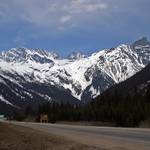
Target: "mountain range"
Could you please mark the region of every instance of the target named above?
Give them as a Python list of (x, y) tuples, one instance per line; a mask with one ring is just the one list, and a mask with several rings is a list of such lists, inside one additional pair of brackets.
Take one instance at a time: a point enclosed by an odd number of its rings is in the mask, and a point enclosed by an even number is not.
[(123, 44), (115, 48), (106, 49), (98, 51), (88, 56), (83, 55), (79, 53), (75, 53), (64, 59), (60, 58), (58, 54), (40, 49), (15, 48), (5, 51), (0, 52), (0, 110), (4, 111), (9, 110), (25, 108), (26, 106), (31, 105), (35, 107), (42, 103), (55, 101), (59, 102), (70, 103), (86, 103), (93, 99), (112, 86), (124, 81), (128, 79), (147, 66), (150, 62), (150, 43), (145, 37), (130, 44)]

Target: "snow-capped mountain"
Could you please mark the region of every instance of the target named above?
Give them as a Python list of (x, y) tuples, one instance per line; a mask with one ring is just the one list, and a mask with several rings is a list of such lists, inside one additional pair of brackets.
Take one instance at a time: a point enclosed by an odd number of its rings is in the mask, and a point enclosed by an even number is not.
[(17, 107), (22, 107), (22, 102), (25, 105), (38, 103), (49, 101), (70, 101), (74, 102), (80, 100), (84, 101), (84, 102), (94, 98), (102, 92), (111, 86), (115, 84), (123, 81), (132, 76), (146, 66), (150, 61), (150, 43), (145, 37), (131, 44), (127, 45), (121, 45), (116, 48), (106, 49), (96, 52), (91, 55), (86, 57), (80, 54), (72, 55), (67, 59), (60, 59), (58, 55), (53, 52), (50, 52), (38, 49), (14, 48), (8, 51), (4, 51), (0, 53), (0, 101), (9, 105)]
[(78, 59), (85, 58), (87, 56), (83, 54), (78, 52), (79, 53), (74, 52), (70, 55), (69, 56), (68, 58), (73, 59)]
[(18, 62), (23, 63), (30, 63), (30, 61), (32, 61), (38, 63), (44, 64), (45, 63), (53, 63), (53, 59), (55, 59), (59, 57), (58, 54), (57, 54), (53, 52), (49, 52), (49, 53), (43, 50), (39, 49), (34, 49), (18, 48), (14, 48), (8, 51), (4, 51), (1, 53), (0, 54), (0, 59), (10, 63), (13, 62), (20, 63)]

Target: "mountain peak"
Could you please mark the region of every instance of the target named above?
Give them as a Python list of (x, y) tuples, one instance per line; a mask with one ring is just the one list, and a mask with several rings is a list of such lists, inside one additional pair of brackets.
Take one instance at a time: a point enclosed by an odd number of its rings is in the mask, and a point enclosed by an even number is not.
[(136, 41), (131, 45), (135, 46), (133, 47), (141, 45), (142, 46), (150, 45), (150, 43), (147, 38), (148, 37), (142, 37), (142, 38)]
[(87, 57), (83, 54), (79, 52), (73, 52), (73, 53), (69, 55), (69, 59), (79, 59)]
[(4, 51), (0, 53), (0, 59), (1, 59), (7, 62), (19, 62), (23, 63), (31, 61), (37, 62), (42, 64), (45, 63), (52, 63), (54, 58), (55, 59), (59, 57), (58, 56), (56, 53), (50, 52), (46, 52), (45, 50), (41, 49), (30, 49), (22, 47), (18, 48), (13, 48), (7, 51)]

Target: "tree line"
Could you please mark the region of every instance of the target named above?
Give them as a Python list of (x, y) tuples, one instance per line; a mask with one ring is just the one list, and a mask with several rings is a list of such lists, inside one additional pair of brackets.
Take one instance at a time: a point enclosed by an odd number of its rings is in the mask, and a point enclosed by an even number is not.
[(98, 97), (94, 100), (93, 100), (88, 104), (84, 106), (78, 105), (72, 105), (68, 103), (66, 104), (60, 103), (62, 104), (56, 103), (48, 103), (41, 106), (39, 106), (38, 112), (38, 116), (40, 116), (40, 114), (48, 114), (48, 117), (50, 122), (63, 121), (94, 121), (109, 122), (115, 124), (116, 126), (120, 126), (133, 127), (137, 126), (143, 121), (149, 118), (150, 116), (150, 85), (147, 89), (147, 92), (143, 95), (140, 93), (136, 91), (135, 92), (130, 94), (126, 94), (120, 93), (116, 90), (113, 92), (107, 92)]
[(65, 103), (67, 104), (61, 103), (47, 103), (39, 106), (37, 112), (33, 111), (31, 107), (27, 107), (24, 113), (17, 113), (14, 115), (14, 119), (18, 120), (22, 120), (28, 117), (29, 116), (36, 116), (36, 121), (40, 121), (40, 115), (43, 114), (47, 114), (48, 116), (49, 122), (53, 123), (59, 121), (79, 121), (108, 122), (116, 125), (117, 126), (131, 127), (135, 127), (139, 125), (141, 122), (150, 118), (150, 86), (148, 86), (146, 91), (143, 95), (143, 92), (138, 92), (138, 89), (134, 90), (134, 92), (126, 94), (115, 89), (113, 92), (105, 92), (98, 97), (96, 99), (85, 105), (73, 104)]

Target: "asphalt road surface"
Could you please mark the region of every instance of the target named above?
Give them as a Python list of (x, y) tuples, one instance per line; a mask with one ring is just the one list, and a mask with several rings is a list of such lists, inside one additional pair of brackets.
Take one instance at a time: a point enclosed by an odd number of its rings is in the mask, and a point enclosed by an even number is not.
[(53, 124), (49, 124), (33, 123), (17, 122), (13, 122), (13, 124), (19, 125), (36, 129), (52, 134), (63, 136), (65, 138), (69, 138), (70, 140), (79, 142), (90, 146), (94, 146), (106, 149), (117, 150), (150, 150), (150, 129), (130, 128), (123, 128), (107, 127), (103, 127), (85, 126), (73, 125)]

